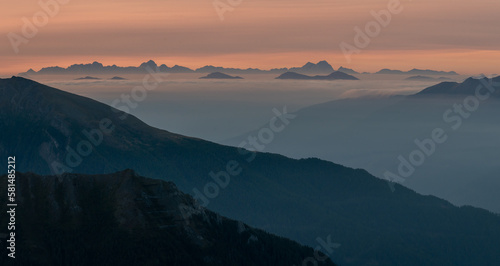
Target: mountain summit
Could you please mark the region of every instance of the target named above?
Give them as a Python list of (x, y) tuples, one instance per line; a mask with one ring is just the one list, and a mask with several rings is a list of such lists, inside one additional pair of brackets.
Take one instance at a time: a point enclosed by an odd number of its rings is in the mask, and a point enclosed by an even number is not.
[(351, 75), (339, 71), (335, 71), (328, 75), (319, 75), (311, 76), (297, 73), (293, 72), (287, 72), (275, 78), (278, 79), (286, 79), (307, 80), (359, 80), (359, 79)]
[(309, 62), (302, 66), (303, 67), (298, 67), (290, 68), (289, 71), (291, 72), (295, 72), (303, 74), (329, 74), (333, 72), (334, 70), (333, 68), (327, 61), (323, 60), (324, 61), (320, 61), (316, 64)]
[(221, 72), (214, 72), (202, 77), (199, 78), (202, 79), (243, 79), (242, 77), (236, 76), (231, 76)]

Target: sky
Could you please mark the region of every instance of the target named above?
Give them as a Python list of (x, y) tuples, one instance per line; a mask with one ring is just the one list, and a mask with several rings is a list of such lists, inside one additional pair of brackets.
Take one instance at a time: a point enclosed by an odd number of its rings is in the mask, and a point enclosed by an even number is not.
[[(336, 68), (342, 66), (370, 72), (385, 68), (408, 70), (414, 68), (434, 69), (449, 71), (453, 70), (463, 74), (492, 74), (500, 72), (500, 1), (496, 0), (316, 0), (301, 1), (295, 0), (145, 0), (141, 1), (123, 0), (98, 1), (94, 0), (19, 0), (3, 2), (1, 11), (0, 38), (0, 74), (9, 75), (43, 67), (56, 65), (66, 67), (72, 64), (98, 61), (106, 65), (134, 66), (151, 59), (160, 64), (171, 66), (177, 64), (193, 68), (211, 65), (230, 67), (257, 67), (263, 69), (300, 66), (309, 61), (314, 62), (326, 60)], [(371, 13), (389, 13), (392, 18), (382, 26)], [(355, 37), (366, 33), (366, 24), (372, 30), (370, 36), (366, 35), (369, 41), (356, 44)], [(341, 48), (342, 43), (358, 50), (347, 58)], [(362, 33), (356, 33), (356, 26)]]

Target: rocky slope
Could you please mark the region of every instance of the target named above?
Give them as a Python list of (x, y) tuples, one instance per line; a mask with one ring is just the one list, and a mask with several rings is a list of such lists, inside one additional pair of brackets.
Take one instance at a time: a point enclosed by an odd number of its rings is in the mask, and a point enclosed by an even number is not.
[[(16, 182), (16, 260), (9, 258), (6, 254), (8, 250), (3, 247), (0, 252), (0, 265), (7, 265), (267, 265), (300, 265), (305, 260), (315, 255), (313, 249), (302, 246), (292, 241), (272, 235), (250, 227), (241, 222), (227, 219), (196, 204), (192, 197), (179, 191), (173, 183), (139, 176), (130, 169), (117, 173), (106, 175), (89, 175), (67, 174), (60, 176), (43, 176), (17, 173)], [(2, 193), (0, 197), (0, 208), (3, 214), (10, 208), (6, 206), (6, 194)], [(7, 177), (1, 176), (0, 191), (7, 191)], [(0, 224), (6, 225), (9, 219), (8, 215), (1, 215)], [(329, 259), (322, 261), (316, 260), (321, 265), (334, 265)]]

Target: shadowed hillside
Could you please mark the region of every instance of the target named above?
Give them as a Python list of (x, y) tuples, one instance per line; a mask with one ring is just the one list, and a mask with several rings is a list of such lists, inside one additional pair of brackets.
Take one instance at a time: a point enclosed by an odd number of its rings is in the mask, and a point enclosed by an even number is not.
[[(16, 241), (16, 262), (20, 265), (256, 265), (300, 265), (305, 260), (315, 255), (313, 249), (302, 246), (292, 241), (272, 235), (250, 227), (240, 222), (230, 220), (197, 205), (191, 197), (179, 191), (173, 183), (141, 177), (129, 170), (113, 174), (90, 176), (86, 175), (66, 174), (60, 177), (17, 173)], [(14, 261), (7, 257), (7, 249), (3, 248), (0, 252), (0, 265), (10, 265)], [(7, 213), (6, 198), (2, 195), (0, 199), (2, 213)], [(6, 176), (2, 176), (1, 190), (6, 192)], [(335, 265), (329, 260), (318, 261), (319, 265)], [(8, 224), (8, 216), (2, 215), (0, 224)]]
[[(63, 169), (78, 173), (108, 173), (130, 168), (141, 175), (173, 181), (183, 191), (194, 195), (199, 203), (225, 216), (314, 247), (319, 246), (319, 239), (328, 239), (341, 245), (334, 249), (322, 250), (342, 265), (489, 265), (500, 260), (500, 217), (484, 210), (468, 207), (459, 208), (436, 197), (420, 195), (395, 183), (396, 190), (392, 193), (387, 182), (374, 177), (367, 172), (316, 159), (295, 160), (271, 153), (257, 153), (187, 137), (150, 127), (137, 119), (90, 99), (71, 94), (28, 80), (15, 78), (0, 80), (0, 127), (2, 134), (0, 156), (16, 155), (18, 170), (44, 174)], [(84, 142), (95, 143), (90, 153), (84, 151)], [(95, 132), (101, 130), (102, 138)]]

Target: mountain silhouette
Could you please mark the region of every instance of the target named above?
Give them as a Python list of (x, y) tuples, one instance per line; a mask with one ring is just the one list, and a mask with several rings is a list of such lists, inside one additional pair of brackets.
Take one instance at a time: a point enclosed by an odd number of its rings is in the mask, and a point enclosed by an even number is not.
[(75, 80), (100, 80), (100, 78), (89, 76), (85, 76), (87, 77), (76, 78)]
[[(45, 176), (17, 173), (16, 178), (18, 196), (17, 221), (16, 233), (19, 237), (16, 241), (16, 264), (21, 265), (106, 265), (110, 263), (114, 265), (280, 265), (286, 266), (299, 265), (309, 258), (314, 258), (313, 248), (304, 247), (292, 241), (266, 233), (239, 222), (225, 218), (198, 205), (192, 197), (179, 191), (173, 183), (139, 176), (132, 169), (106, 175), (92, 175), (66, 174), (62, 176)], [(13, 260), (7, 256), (8, 249), (3, 248), (0, 252), (2, 265), (11, 265)], [(0, 200), (2, 204), (1, 211), (5, 214), (8, 210), (6, 197), (2, 195)], [(7, 176), (2, 176), (1, 189), (7, 190)], [(315, 261), (321, 265), (334, 265), (329, 259), (322, 261)], [(8, 215), (2, 215), (0, 221), (5, 224), (9, 224)], [(318, 254), (323, 258), (325, 254)]]
[(383, 69), (379, 71), (374, 74), (402, 74), (421, 75), (459, 75), (455, 71), (451, 71), (447, 72), (443, 71), (429, 70), (413, 69), (409, 71), (394, 70), (388, 69)]
[[(169, 67), (164, 64), (158, 65), (154, 60), (150, 60), (142, 63), (137, 67), (132, 66), (124, 67), (115, 65), (105, 66), (101, 63), (95, 62), (88, 64), (74, 64), (66, 68), (57, 66), (45, 67), (37, 71), (30, 69), (27, 72), (19, 73), (20, 76), (28, 76), (42, 74), (46, 75), (59, 74), (126, 74), (145, 74), (149, 73), (148, 69), (160, 71), (164, 73), (207, 73), (220, 72), (228, 74), (282, 74), (286, 72), (292, 72), (309, 75), (326, 75), (334, 72), (334, 68), (325, 60), (320, 61), (316, 64), (309, 62), (300, 67), (284, 68), (275, 68), (267, 70), (256, 68), (248, 68), (244, 69), (238, 68), (231, 68), (209, 65), (194, 70), (184, 66), (176, 65)], [(383, 69), (374, 74), (395, 74), (426, 75), (459, 75), (454, 71), (442, 71), (414, 69), (407, 71)], [(349, 74), (359, 74), (359, 72), (341, 66), (337, 71)], [(370, 74), (367, 71), (362, 74)]]
[(413, 76), (406, 78), (405, 79), (405, 80), (409, 80), (412, 81), (410, 80), (421, 81), (428, 81), (435, 80), (435, 78), (426, 76), (416, 75), (418, 76)]
[[(141, 63), (138, 67), (131, 66), (127, 67), (122, 67), (114, 65), (109, 66), (105, 66), (101, 63), (95, 62), (88, 64), (74, 64), (66, 68), (57, 66), (49, 67), (45, 67), (37, 71), (30, 69), (27, 72), (19, 73), (20, 76), (27, 76), (41, 74), (49, 75), (56, 74), (126, 74), (149, 73), (147, 69), (154, 70), (158, 70), (164, 73), (207, 73), (220, 72), (232, 74), (263, 74), (267, 73), (274, 74), (281, 74), (290, 70), (287, 68), (275, 68), (268, 70), (263, 70), (256, 68), (246, 68), (248, 69), (233, 68), (217, 67), (209, 65), (193, 70), (187, 67), (176, 65), (169, 67), (165, 64), (159, 65), (153, 60)], [(321, 61), (316, 64), (308, 62), (304, 66), (291, 68), (290, 71), (293, 71), (306, 74), (327, 74), (335, 71), (327, 61)]]
[(482, 77), (484, 78), (475, 78), (471, 77), (467, 79), (461, 83), (455, 82), (443, 82), (433, 86), (427, 88), (414, 95), (416, 96), (431, 96), (440, 95), (444, 96), (463, 95), (476, 95), (478, 92), (482, 94), (486, 93), (490, 93), (491, 96), (496, 97), (500, 97), (500, 76), (493, 78)]
[(341, 66), (337, 71), (338, 71), (348, 74), (360, 74), (360, 73), (354, 70), (349, 68), (345, 68)]
[(288, 79), (309, 80), (359, 80), (359, 79), (353, 76), (344, 73), (339, 71), (335, 71), (328, 75), (324, 76), (321, 75), (311, 76), (306, 75), (293, 72), (287, 72), (275, 78), (278, 79)]
[(28, 75), (26, 76), (41, 74), (49, 75), (74, 74), (146, 74), (152, 71), (160, 71), (166, 73), (193, 73), (194, 70), (182, 66), (176, 65), (172, 67), (169, 67), (164, 64), (159, 66), (152, 60), (150, 60), (141, 64), (137, 67), (130, 66), (128, 67), (122, 67), (114, 65), (110, 66), (104, 66), (102, 63), (96, 62), (89, 64), (75, 64), (65, 68), (57, 66), (53, 67), (45, 67), (37, 71), (30, 70), (19, 75), (23, 76)]
[(207, 66), (202, 67), (195, 70), (196, 73), (207, 73), (220, 72), (232, 74), (262, 74), (271, 73), (280, 74), (285, 72), (289, 69), (285, 68), (276, 68), (268, 70), (263, 70), (256, 68), (250, 68), (244, 69), (236, 68), (216, 67), (211, 65), (207, 65)]
[(199, 78), (201, 79), (243, 79), (242, 77), (236, 76), (232, 76), (219, 72), (213, 72), (215, 73), (211, 73), (206, 76), (202, 77)]
[(320, 61), (316, 64), (309, 62), (308, 62), (304, 65), (301, 67), (294, 67), (289, 69), (288, 71), (293, 72), (295, 72), (303, 74), (328, 74), (333, 72), (334, 70), (333, 68), (327, 61), (323, 60), (324, 61)]

